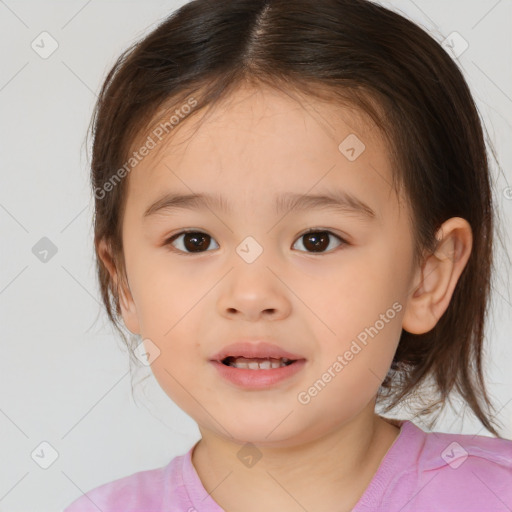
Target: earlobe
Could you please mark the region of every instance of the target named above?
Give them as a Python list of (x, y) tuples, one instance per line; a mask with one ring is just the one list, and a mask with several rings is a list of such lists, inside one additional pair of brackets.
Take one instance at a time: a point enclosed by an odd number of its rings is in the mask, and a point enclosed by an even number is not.
[(421, 267), (417, 269), (414, 279), (414, 283), (406, 302), (406, 309), (403, 319), (402, 329), (413, 334), (423, 334), (433, 329), (448, 307), (459, 278), (466, 265), (471, 253), (472, 243), (472, 231), (468, 222), (464, 219), (457, 217), (453, 217), (443, 223), (436, 235), (438, 242), (436, 250), (425, 258)]
[(106, 241), (103, 239), (98, 242), (97, 252), (99, 257), (107, 269), (114, 284), (119, 299), (119, 303), (123, 320), (127, 328), (134, 334), (140, 334), (140, 329), (135, 304), (132, 296), (127, 286), (123, 285), (123, 280), (119, 278), (110, 247)]

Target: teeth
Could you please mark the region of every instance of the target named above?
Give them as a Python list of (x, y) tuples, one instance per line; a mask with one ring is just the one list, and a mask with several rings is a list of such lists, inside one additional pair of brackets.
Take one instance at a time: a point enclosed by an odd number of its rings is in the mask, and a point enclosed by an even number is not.
[(287, 364), (290, 360), (286, 358), (278, 359), (273, 359), (271, 358), (254, 360), (256, 359), (249, 359), (242, 357), (237, 357), (239, 358), (232, 359), (228, 361), (228, 365), (236, 368), (245, 369), (257, 370), (261, 369), (265, 370), (283, 367), (288, 365)]

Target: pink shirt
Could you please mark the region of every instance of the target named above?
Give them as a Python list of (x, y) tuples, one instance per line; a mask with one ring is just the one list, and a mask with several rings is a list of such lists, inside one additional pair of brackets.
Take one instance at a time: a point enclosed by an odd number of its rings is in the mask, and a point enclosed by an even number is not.
[[(512, 441), (482, 436), (440, 433), (426, 433), (410, 421), (402, 419), (400, 433), (384, 457), (376, 473), (352, 512), (384, 511), (389, 512), (448, 512), (452, 511), (477, 512), (512, 512)], [(139, 472), (100, 486), (83, 495), (66, 508), (64, 512), (178, 512), (224, 512), (205, 490), (191, 461), (192, 447), (186, 454), (173, 458), (168, 465), (161, 468)]]

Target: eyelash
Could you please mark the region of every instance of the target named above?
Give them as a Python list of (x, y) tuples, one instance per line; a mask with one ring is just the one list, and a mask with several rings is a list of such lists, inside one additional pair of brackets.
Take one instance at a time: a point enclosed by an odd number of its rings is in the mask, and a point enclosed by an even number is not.
[[(345, 239), (328, 230), (320, 228), (311, 228), (299, 235), (299, 237), (295, 240), (299, 240), (306, 235), (313, 233), (324, 233), (331, 235), (339, 240), (340, 244), (337, 248), (322, 252), (299, 251), (309, 254), (329, 254), (342, 247), (350, 245)], [(166, 246), (171, 246), (169, 249), (181, 255), (186, 255), (203, 254), (210, 251), (187, 252), (172, 247), (172, 242), (182, 235), (191, 233), (211, 236), (199, 230), (191, 229), (189, 230), (185, 230), (173, 235), (166, 240), (163, 245)], [(213, 237), (209, 237), (213, 240)]]

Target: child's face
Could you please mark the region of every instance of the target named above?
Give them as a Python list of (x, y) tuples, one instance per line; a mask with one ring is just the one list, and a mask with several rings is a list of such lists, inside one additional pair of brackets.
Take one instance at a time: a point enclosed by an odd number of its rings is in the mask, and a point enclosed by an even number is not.
[[(372, 407), (376, 393), (389, 368), (397, 346), (414, 275), (412, 234), (405, 202), (400, 206), (391, 186), (392, 172), (385, 143), (378, 132), (351, 112), (309, 99), (303, 107), (288, 97), (266, 89), (255, 91), (241, 89), (198, 127), (198, 117), (185, 120), (155, 159), (151, 153), (131, 171), (123, 230), (126, 269), (131, 293), (122, 307), (126, 327), (155, 344), (160, 351), (151, 368), (166, 393), (203, 428), (236, 440), (267, 444), (290, 444), (315, 439)], [(266, 388), (243, 388), (222, 377), (211, 358), (228, 345), (245, 338), (266, 340), (305, 359), (305, 364), (294, 375)], [(349, 193), (366, 203), (376, 213), (374, 218), (358, 212), (324, 207), (276, 211), (276, 198), (283, 194), (333, 194), (340, 190)], [(162, 210), (146, 217), (143, 212), (166, 193), (222, 195), (231, 212), (205, 208)], [(367, 148), (352, 162), (338, 149), (341, 142), (354, 132)], [(165, 240), (188, 229), (211, 236), (194, 240), (184, 234), (165, 246)], [(325, 237), (301, 236), (310, 228), (334, 233)], [(203, 252), (181, 252), (195, 248)], [(346, 240), (347, 246), (334, 235)]]

